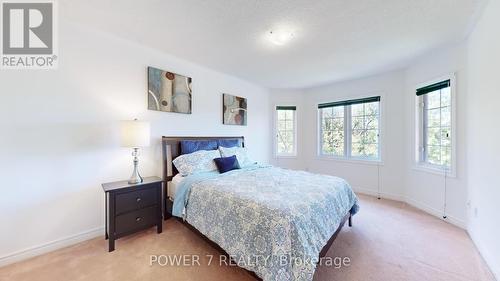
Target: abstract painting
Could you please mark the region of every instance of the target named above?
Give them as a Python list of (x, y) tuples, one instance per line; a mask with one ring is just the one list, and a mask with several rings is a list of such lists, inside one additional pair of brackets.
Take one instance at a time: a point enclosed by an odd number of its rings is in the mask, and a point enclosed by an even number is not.
[(247, 125), (247, 99), (240, 97), (227, 94), (223, 94), (223, 124), (230, 125)]
[(162, 70), (152, 67), (148, 67), (148, 109), (159, 111), (180, 113), (191, 114), (192, 110), (192, 78), (181, 75), (171, 72)]

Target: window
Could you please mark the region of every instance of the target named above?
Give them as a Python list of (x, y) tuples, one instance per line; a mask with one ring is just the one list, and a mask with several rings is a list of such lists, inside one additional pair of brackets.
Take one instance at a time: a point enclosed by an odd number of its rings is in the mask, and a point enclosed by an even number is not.
[(296, 126), (296, 106), (277, 106), (276, 109), (276, 156), (296, 156), (297, 147)]
[(326, 107), (320, 109), (321, 131), (321, 142), (322, 140), (321, 148), (322, 154), (338, 156), (343, 156), (345, 151), (345, 120), (344, 116), (345, 112), (345, 106), (339, 105), (340, 106)]
[(452, 167), (452, 96), (451, 80), (447, 79), (424, 87), (418, 88), (416, 92), (418, 108), (418, 115), (417, 119), (419, 131), (418, 136), (417, 158), (419, 163), (433, 168), (450, 171)]
[(331, 156), (351, 159), (374, 160), (380, 160), (380, 131), (379, 127), (380, 113), (380, 96), (375, 97), (353, 100), (320, 104), (318, 105), (319, 125), (319, 154), (322, 156)]

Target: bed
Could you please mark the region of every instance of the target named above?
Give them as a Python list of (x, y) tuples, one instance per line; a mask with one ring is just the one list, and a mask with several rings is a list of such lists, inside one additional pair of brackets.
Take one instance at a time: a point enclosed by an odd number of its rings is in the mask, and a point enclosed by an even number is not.
[(168, 188), (165, 204), (165, 217), (173, 215), (244, 269), (260, 280), (312, 280), (317, 263), (327, 252), (346, 221), (352, 226), (352, 217), (358, 210), (357, 198), (348, 183), (340, 178), (278, 168), (267, 165), (256, 164), (222, 174), (210, 173), (181, 177), (172, 161), (182, 154), (181, 142), (187, 140), (203, 141), (212, 140), (224, 143), (224, 141), (237, 140), (240, 146), (245, 146), (244, 137), (163, 137), (164, 175)]

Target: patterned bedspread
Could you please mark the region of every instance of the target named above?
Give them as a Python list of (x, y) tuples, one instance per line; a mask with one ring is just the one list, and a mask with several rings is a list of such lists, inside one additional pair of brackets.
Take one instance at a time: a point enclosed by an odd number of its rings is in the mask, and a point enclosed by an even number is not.
[(186, 221), (222, 248), (235, 260), (238, 265), (254, 272), (264, 280), (312, 280), (319, 253), (339, 226), (343, 217), (350, 211), (354, 214), (358, 211), (357, 199), (348, 183), (340, 178), (272, 167), (255, 166), (255, 167), (232, 171), (224, 174), (209, 173), (189, 176), (178, 186), (174, 203), (174, 215), (183, 216)]

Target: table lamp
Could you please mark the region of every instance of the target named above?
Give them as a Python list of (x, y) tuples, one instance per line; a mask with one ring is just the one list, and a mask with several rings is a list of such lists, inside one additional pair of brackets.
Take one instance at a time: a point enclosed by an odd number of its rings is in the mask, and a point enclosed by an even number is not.
[(146, 147), (150, 145), (150, 122), (140, 121), (136, 119), (132, 121), (121, 121), (121, 147), (128, 147), (133, 149), (132, 156), (134, 157), (133, 160), (134, 167), (132, 175), (128, 182), (129, 184), (133, 184), (142, 183), (143, 181), (138, 170), (139, 158), (139, 148)]

